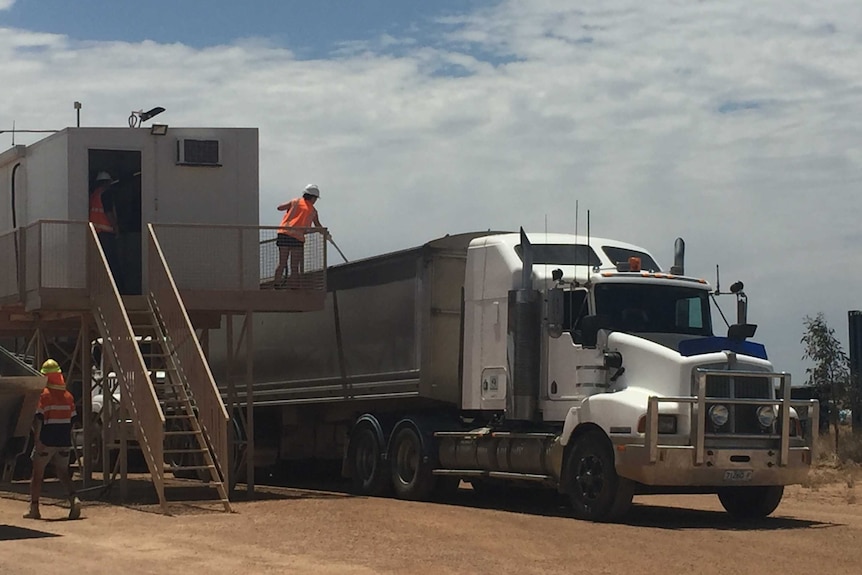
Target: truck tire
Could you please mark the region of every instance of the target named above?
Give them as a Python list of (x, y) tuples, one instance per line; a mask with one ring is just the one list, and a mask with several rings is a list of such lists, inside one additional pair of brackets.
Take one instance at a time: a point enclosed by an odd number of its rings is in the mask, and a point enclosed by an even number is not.
[(622, 517), (630, 508), (634, 492), (634, 481), (618, 476), (615, 470), (613, 451), (607, 438), (600, 431), (589, 431), (577, 437), (567, 458), (565, 472), (566, 483), (564, 487), (569, 497), (576, 518), (600, 522), (612, 522)]
[(412, 427), (403, 427), (394, 435), (390, 456), (392, 483), (396, 496), (402, 499), (415, 500), (428, 500), (435, 486), (435, 479), (431, 467), (423, 453), (420, 437)]
[(389, 474), (382, 457), (383, 449), (378, 440), (377, 435), (372, 428), (366, 425), (361, 425), (352, 435), (349, 444), (348, 452), (352, 486), (354, 492), (364, 495), (376, 496), (385, 494), (389, 485)]
[[(102, 461), (102, 448), (103, 434), (101, 414), (94, 414), (91, 421), (91, 425), (93, 429), (93, 436), (90, 448), (90, 471), (96, 471), (103, 472)], [(83, 443), (76, 445), (83, 460)], [(78, 437), (83, 442), (83, 432)]]
[(783, 496), (784, 486), (753, 486), (751, 487), (733, 487), (723, 488), (718, 491), (719, 500), (726, 511), (735, 518), (745, 520), (762, 519), (771, 514), (778, 506)]

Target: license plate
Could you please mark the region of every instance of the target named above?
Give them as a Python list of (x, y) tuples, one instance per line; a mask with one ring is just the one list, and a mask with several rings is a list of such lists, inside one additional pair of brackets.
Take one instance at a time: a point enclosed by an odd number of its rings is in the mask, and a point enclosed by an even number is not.
[(729, 470), (725, 471), (724, 478), (725, 481), (737, 482), (741, 482), (750, 481), (753, 475), (753, 470)]

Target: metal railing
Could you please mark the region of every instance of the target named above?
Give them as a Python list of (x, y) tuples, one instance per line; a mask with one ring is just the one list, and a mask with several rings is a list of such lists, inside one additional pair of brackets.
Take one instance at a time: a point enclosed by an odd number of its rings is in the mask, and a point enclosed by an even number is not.
[(30, 292), (42, 288), (87, 289), (87, 269), (85, 263), (87, 248), (88, 222), (57, 220), (40, 220), (20, 229), (19, 250), (24, 255), (21, 269), (25, 279), (24, 283), (26, 291)]
[(180, 376), (190, 389), (198, 411), (198, 419), (208, 438), (214, 455), (214, 459), (222, 478), (226, 479), (225, 471), (228, 459), (228, 415), (211, 372), (179, 294), (153, 226), (148, 224), (148, 281), (150, 296), (164, 326), (168, 350), (175, 355)]
[[(153, 224), (159, 238), (165, 260), (172, 272), (178, 290), (247, 291), (278, 288), (293, 288), (325, 292), (326, 285), (327, 249), (325, 228), (296, 229), (304, 234), (304, 241), (298, 249), (283, 245), (286, 239), (278, 240), (278, 227), (187, 224)], [(5, 270), (0, 279), (0, 299), (23, 299), (44, 289), (76, 289), (84, 293), (88, 288), (85, 255), (87, 251), (88, 222), (56, 220), (40, 220), (27, 226), (5, 232), (0, 237), (0, 269)], [(284, 261), (282, 281), (275, 282), (275, 271)], [(295, 257), (300, 265), (292, 265), (290, 259)]]
[(284, 287), (274, 282), (275, 272), (283, 257), (288, 260), (285, 273), (289, 275), (292, 267), (289, 261), (291, 256), (301, 257), (300, 265), (292, 268), (302, 270), (298, 277), (286, 277), (284, 283), (296, 288), (325, 291), (326, 249), (326, 228), (296, 228), (304, 233), (304, 241), (297, 249), (279, 245), (277, 237), (278, 227), (190, 224), (152, 224), (163, 250), (164, 259), (172, 272), (175, 284), (179, 290), (254, 290)]
[(108, 353), (120, 378), (123, 402), (128, 408), (131, 418), (138, 423), (134, 427), (136, 437), (147, 462), (163, 510), (167, 511), (164, 490), (164, 433), (165, 419), (149, 377), (148, 371), (126, 311), (110, 271), (94, 227), (90, 223), (86, 255), (88, 280), (93, 313), (103, 340), (103, 353)]
[[(658, 461), (659, 438), (658, 427), (659, 403), (681, 403), (690, 405), (691, 424), (689, 444), (695, 448), (695, 465), (704, 465), (706, 449), (707, 376), (731, 377), (736, 379), (755, 378), (779, 379), (782, 397), (774, 399), (746, 399), (709, 397), (709, 403), (720, 403), (726, 405), (743, 405), (776, 406), (779, 411), (778, 416), (779, 466), (786, 466), (789, 460), (790, 436), (790, 408), (807, 407), (811, 424), (809, 431), (805, 438), (806, 444), (811, 453), (811, 461), (814, 461), (815, 439), (819, 419), (818, 404), (816, 400), (791, 400), (790, 374), (740, 371), (712, 370), (700, 370), (696, 372), (697, 396), (665, 397), (650, 396), (648, 400), (644, 443), (651, 463)], [(729, 435), (726, 437), (733, 438), (739, 436)]]

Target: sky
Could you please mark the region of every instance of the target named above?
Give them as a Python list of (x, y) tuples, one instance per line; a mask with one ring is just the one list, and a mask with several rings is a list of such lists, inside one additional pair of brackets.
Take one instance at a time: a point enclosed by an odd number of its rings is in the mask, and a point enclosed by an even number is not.
[[(802, 353), (803, 317), (823, 312), (847, 351), (847, 310), (862, 308), (862, 229), (858, 223), (862, 214), (862, 4), (856, 0), (705, 0), (698, 2), (675, 0), (482, 0), (252, 1), (0, 0), (0, 129), (58, 129), (75, 123), (72, 101), (82, 101), (82, 126), (125, 126), (130, 111), (160, 105), (168, 109), (158, 120), (172, 125), (259, 127), (261, 226), (279, 223), (274, 207), (312, 182), (321, 186), (320, 217), (348, 258), (355, 259), (413, 246), (446, 234), (486, 229), (571, 232), (590, 215), (591, 234), (643, 245), (667, 268), (672, 263), (674, 238), (686, 239), (686, 273), (715, 281), (715, 266), (720, 264), (722, 289), (742, 279), (749, 299), (749, 315), (778, 370), (791, 371), (795, 385), (805, 381)], [(37, 135), (16, 134), (16, 143), (30, 143)], [(0, 135), (0, 150), (12, 144), (9, 133)], [(733, 317), (733, 300), (723, 299), (725, 313)]]

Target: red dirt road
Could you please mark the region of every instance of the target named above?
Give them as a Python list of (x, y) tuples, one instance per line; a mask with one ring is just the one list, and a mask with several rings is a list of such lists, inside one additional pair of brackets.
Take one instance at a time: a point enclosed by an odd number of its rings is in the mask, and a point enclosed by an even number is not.
[(715, 496), (638, 496), (625, 524), (593, 524), (571, 519), (554, 498), (537, 496), (491, 508), (466, 488), (448, 503), (422, 503), (350, 496), (342, 493), (288, 488), (260, 488), (260, 501), (234, 503), (235, 514), (218, 513), (216, 505), (203, 501), (171, 505), (172, 516), (161, 515), (152, 503), (123, 507), (89, 500), (80, 521), (63, 520), (68, 510), (44, 501), (42, 522), (21, 518), (26, 509), (25, 482), (0, 487), (0, 571), (3, 575), (192, 573), (209, 575), (242, 573), (331, 574), (513, 574), (536, 573), (643, 574), (862, 573), (862, 505), (856, 504), (859, 488), (850, 480), (811, 487), (790, 487), (774, 518), (748, 525), (737, 524), (724, 514)]

